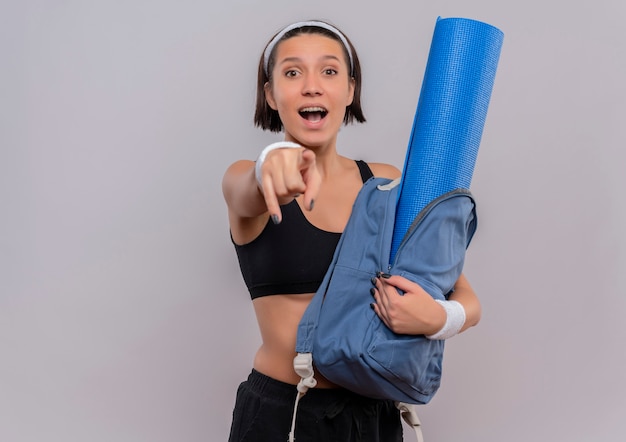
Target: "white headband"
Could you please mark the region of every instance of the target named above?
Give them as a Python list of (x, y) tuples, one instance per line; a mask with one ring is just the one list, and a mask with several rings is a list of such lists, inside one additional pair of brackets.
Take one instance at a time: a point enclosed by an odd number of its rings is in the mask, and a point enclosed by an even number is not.
[(340, 39), (348, 54), (350, 63), (350, 73), (352, 76), (354, 68), (353, 58), (349, 43), (343, 34), (336, 28), (324, 22), (318, 21), (302, 21), (304, 22), (299, 22), (289, 25), (279, 32), (268, 44), (264, 52), (264, 72), (269, 76), (268, 68), (270, 56), (275, 46), (284, 36), (288, 32), (292, 30), (308, 26), (323, 28), (333, 33)]

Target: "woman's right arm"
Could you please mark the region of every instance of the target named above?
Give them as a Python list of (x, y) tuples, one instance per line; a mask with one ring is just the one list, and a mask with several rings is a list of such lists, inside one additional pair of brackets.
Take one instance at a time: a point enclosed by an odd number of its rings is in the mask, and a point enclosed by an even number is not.
[(222, 191), (229, 210), (230, 215), (243, 218), (253, 218), (261, 215), (268, 211), (263, 195), (258, 186), (255, 176), (255, 162), (248, 160), (239, 160), (231, 165), (225, 172), (222, 182)]
[(233, 241), (237, 244), (244, 244), (250, 242), (260, 233), (267, 222), (267, 207), (256, 181), (253, 161), (241, 160), (232, 164), (225, 172), (222, 182), (222, 190), (228, 209), (230, 231)]

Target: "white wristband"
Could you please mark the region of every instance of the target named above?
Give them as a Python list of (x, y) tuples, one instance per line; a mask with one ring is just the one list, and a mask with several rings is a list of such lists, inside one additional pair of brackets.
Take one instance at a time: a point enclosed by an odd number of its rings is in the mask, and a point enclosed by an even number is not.
[(439, 331), (434, 334), (425, 336), (429, 339), (434, 340), (441, 340), (448, 339), (459, 333), (466, 320), (466, 315), (463, 306), (457, 301), (451, 301), (435, 300), (445, 309), (447, 317), (445, 324)]
[(281, 141), (269, 145), (264, 148), (261, 152), (256, 162), (255, 169), (255, 173), (256, 179), (258, 184), (261, 189), (263, 188), (262, 184), (262, 180), (261, 169), (267, 155), (270, 151), (281, 148), (301, 148), (302, 146), (296, 143), (287, 141)]

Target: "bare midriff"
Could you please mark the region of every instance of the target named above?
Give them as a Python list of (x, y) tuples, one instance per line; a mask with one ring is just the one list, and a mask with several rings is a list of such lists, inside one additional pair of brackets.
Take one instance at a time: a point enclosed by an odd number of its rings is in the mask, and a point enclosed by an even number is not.
[[(294, 370), (293, 361), (296, 354), (295, 349), (298, 324), (314, 294), (296, 294), (294, 295), (275, 295), (256, 298), (253, 302), (262, 340), (262, 344), (255, 355), (254, 368), (258, 371), (270, 377), (280, 381), (295, 385), (299, 382), (300, 378)], [(318, 388), (336, 388), (336, 386), (322, 376), (316, 371), (315, 376)]]

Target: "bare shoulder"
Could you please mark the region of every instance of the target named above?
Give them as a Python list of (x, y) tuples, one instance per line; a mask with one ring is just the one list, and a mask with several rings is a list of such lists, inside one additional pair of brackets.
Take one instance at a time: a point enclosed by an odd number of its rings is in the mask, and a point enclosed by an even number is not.
[(401, 171), (393, 165), (382, 163), (367, 163), (376, 177), (386, 178), (393, 179), (397, 178), (401, 175)]
[(237, 186), (238, 182), (243, 175), (247, 173), (254, 168), (254, 162), (249, 160), (238, 160), (230, 165), (226, 170), (223, 176), (222, 181), (222, 189), (228, 202), (229, 197), (231, 196), (230, 192)]
[(232, 175), (236, 176), (249, 170), (249, 169), (254, 167), (254, 161), (248, 160), (238, 160), (231, 164), (226, 170), (224, 174), (224, 178), (227, 178)]

